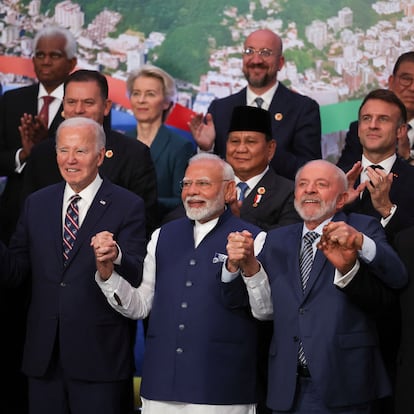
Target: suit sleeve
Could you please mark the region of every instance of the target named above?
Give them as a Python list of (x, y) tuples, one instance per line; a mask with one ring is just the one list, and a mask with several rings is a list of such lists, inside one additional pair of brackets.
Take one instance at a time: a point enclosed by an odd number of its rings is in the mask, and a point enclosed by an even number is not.
[[(298, 103), (298, 107), (295, 108), (298, 112), (293, 122), (295, 122), (294, 130), (288, 148), (277, 147), (275, 155), (271, 161), (271, 164), (277, 173), (293, 180), (297, 171), (300, 167), (310, 160), (322, 158), (321, 149), (321, 122), (319, 105), (313, 100), (304, 96)], [(277, 143), (277, 137), (273, 137), (275, 138)]]

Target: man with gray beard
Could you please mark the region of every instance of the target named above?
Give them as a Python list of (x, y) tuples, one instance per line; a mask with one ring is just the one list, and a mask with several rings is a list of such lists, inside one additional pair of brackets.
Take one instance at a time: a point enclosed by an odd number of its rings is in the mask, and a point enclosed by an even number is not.
[[(383, 228), (375, 218), (354, 213), (347, 215), (340, 211), (348, 199), (346, 175), (337, 167), (325, 160), (316, 160), (308, 163), (298, 171), (295, 183), (295, 206), (304, 222), (281, 227), (268, 232), (262, 249), (256, 259), (252, 247), (260, 248), (248, 232), (231, 232), (227, 246), (228, 258), (222, 278), (231, 281), (225, 297), (231, 297), (233, 308), (244, 303), (245, 295), (237, 283), (246, 287), (253, 315), (260, 320), (273, 319), (273, 336), (269, 354), (267, 405), (272, 409), (272, 413), (319, 414), (369, 414), (375, 400), (390, 394), (391, 387), (381, 355), (373, 315), (365, 308), (370, 301), (375, 305), (373, 290), (382, 285), (396, 289), (402, 288), (408, 280), (405, 268), (387, 241)], [(347, 290), (353, 283), (354, 293)], [(372, 289), (366, 289), (365, 278)], [(364, 300), (355, 302), (357, 296)]]
[(98, 234), (92, 241), (97, 263), (96, 281), (101, 288), (111, 306), (125, 316), (136, 319), (144, 318), (150, 313), (144, 358), (141, 390), (143, 414), (255, 414), (256, 383), (257, 325), (250, 312), (248, 302), (236, 309), (230, 306), (223, 296), (223, 282), (220, 276), (226, 257), (226, 245), (229, 232), (246, 230), (259, 240), (263, 240), (265, 235), (259, 228), (233, 215), (226, 203), (236, 196), (233, 168), (215, 154), (201, 153), (191, 158), (182, 183), (182, 198), (187, 217), (168, 222), (154, 232), (148, 245), (142, 284), (138, 288), (134, 288), (115, 272), (110, 251), (115, 242), (109, 232)]

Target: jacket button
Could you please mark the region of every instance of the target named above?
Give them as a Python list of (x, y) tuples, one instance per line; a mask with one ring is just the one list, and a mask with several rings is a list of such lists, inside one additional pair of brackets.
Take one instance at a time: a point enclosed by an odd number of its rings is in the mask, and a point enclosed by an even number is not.
[(182, 348), (177, 348), (176, 351), (177, 354), (182, 354), (184, 352)]

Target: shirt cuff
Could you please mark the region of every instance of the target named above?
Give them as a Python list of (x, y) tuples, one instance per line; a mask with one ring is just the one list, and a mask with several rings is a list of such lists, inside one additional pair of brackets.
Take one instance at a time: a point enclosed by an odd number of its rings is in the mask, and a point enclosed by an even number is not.
[(360, 268), (360, 264), (358, 260), (357, 260), (354, 266), (349, 272), (344, 275), (343, 275), (336, 269), (335, 268), (334, 284), (339, 287), (342, 288), (346, 287), (353, 279), (355, 275), (356, 275)]

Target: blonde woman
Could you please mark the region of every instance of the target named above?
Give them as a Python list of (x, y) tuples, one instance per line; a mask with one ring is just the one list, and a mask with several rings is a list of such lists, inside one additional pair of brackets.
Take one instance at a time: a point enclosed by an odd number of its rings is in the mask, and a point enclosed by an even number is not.
[(158, 199), (160, 219), (167, 213), (176, 207), (181, 203), (181, 195), (180, 182), (184, 176), (189, 159), (195, 152), (195, 146), (190, 140), (180, 135), (163, 124), (174, 103), (176, 92), (174, 79), (162, 69), (151, 65), (145, 65), (131, 73), (127, 81), (127, 87), (134, 116), (137, 121), (136, 138), (148, 146), (155, 166), (157, 178)]

